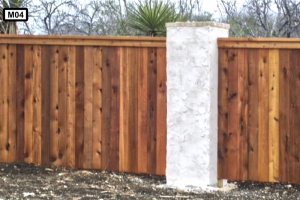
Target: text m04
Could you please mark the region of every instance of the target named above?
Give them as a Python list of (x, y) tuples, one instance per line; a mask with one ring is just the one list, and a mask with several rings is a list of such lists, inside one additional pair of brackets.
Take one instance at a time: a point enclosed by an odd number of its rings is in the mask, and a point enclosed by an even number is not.
[(4, 8), (3, 11), (3, 20), (6, 21), (28, 21), (28, 9), (26, 8)]

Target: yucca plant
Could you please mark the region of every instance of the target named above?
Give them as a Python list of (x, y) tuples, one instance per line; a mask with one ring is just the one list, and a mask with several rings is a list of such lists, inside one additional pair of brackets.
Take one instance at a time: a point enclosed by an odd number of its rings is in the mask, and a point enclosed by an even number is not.
[(7, 22), (3, 21), (3, 8), (20, 8), (25, 4), (26, 0), (0, 0), (0, 33), (5, 34), (17, 34), (17, 23), (12, 21)]
[(129, 6), (128, 13), (128, 25), (133, 28), (142, 32), (147, 35), (154, 36), (166, 36), (166, 28), (165, 24), (168, 22), (185, 21), (188, 19), (189, 15), (183, 15), (176, 11), (175, 5), (169, 3), (165, 3), (161, 1), (154, 1), (149, 3), (148, 1), (143, 1), (145, 2), (134, 3)]

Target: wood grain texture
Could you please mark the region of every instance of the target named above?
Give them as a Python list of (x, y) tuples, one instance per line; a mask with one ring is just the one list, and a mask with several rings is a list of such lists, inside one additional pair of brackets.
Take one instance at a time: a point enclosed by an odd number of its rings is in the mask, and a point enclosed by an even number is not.
[(24, 111), (25, 115), (24, 132), (24, 153), (25, 159), (24, 157), (25, 162), (27, 162), (31, 163), (34, 161), (33, 156), (33, 128), (32, 130), (33, 124), (33, 89), (33, 71), (34, 61), (33, 56), (34, 58), (35, 49), (33, 45), (28, 45), (26, 46), (25, 47), (25, 82), (25, 107)]
[(109, 56), (110, 52), (108, 47), (103, 47), (102, 50), (102, 78), (103, 82), (102, 89), (102, 128), (101, 133), (102, 131), (101, 150), (102, 154), (101, 159), (102, 169), (107, 170), (109, 169), (110, 163), (110, 128), (111, 114), (110, 110), (111, 104), (110, 105), (111, 97), (111, 92), (110, 94), (111, 86), (111, 81), (110, 58)]
[(129, 85), (128, 80), (131, 65), (128, 62), (129, 48), (126, 47), (121, 49), (120, 54), (120, 129), (119, 148), (120, 152), (119, 169), (122, 171), (129, 171), (130, 166), (129, 165), (129, 147), (130, 149), (129, 142), (129, 109)]
[(59, 63), (59, 47), (57, 46), (51, 46), (50, 56), (51, 60), (50, 71), (50, 78), (51, 76), (50, 83), (50, 135), (50, 161), (51, 165), (55, 165), (56, 166), (61, 165), (61, 162), (59, 158), (59, 153), (58, 126), (59, 107), (58, 92), (58, 85), (59, 77), (58, 79)]
[(227, 164), (228, 152), (227, 140), (228, 136), (228, 103), (227, 99), (228, 95), (228, 55), (229, 51), (226, 49), (220, 49), (219, 52), (219, 60), (218, 64), (219, 70), (218, 68), (219, 73), (218, 82), (218, 179), (222, 179), (226, 178), (227, 174), (227, 170), (228, 162)]
[(84, 47), (82, 46), (77, 46), (76, 49), (76, 76), (75, 81), (76, 79), (75, 88), (75, 120), (75, 166), (79, 168), (83, 168), (84, 158), (84, 114), (83, 116), (84, 108), (84, 56)]
[(149, 48), (148, 51), (148, 89), (147, 87), (148, 93), (148, 97), (147, 118), (147, 132), (148, 136), (147, 141), (148, 142), (147, 147), (148, 158), (147, 163), (148, 173), (150, 173), (155, 174), (156, 170), (156, 160), (157, 134), (156, 129), (157, 125), (156, 121), (157, 117), (156, 115), (157, 111), (157, 96), (156, 92), (157, 84), (157, 49), (153, 48)]
[(249, 84), (248, 91), (248, 97), (249, 101), (248, 108), (248, 125), (247, 129), (248, 129), (249, 142), (248, 144), (249, 156), (248, 161), (249, 159), (249, 165), (248, 180), (257, 180), (258, 178), (258, 93), (259, 63), (258, 50), (254, 49), (255, 50), (249, 50), (248, 53), (248, 86)]
[(49, 144), (50, 138), (50, 75), (51, 59), (50, 61), (49, 57), (51, 54), (51, 47), (49, 46), (42, 46), (41, 53), (41, 78), (42, 76), (41, 83), (41, 102), (42, 120), (41, 139), (41, 143), (42, 149), (41, 148), (42, 157), (42, 161), (41, 159), (42, 164), (47, 165), (51, 164), (50, 163), (50, 142)]
[(280, 162), (280, 172), (279, 170), (280, 181), (287, 182), (293, 178), (289, 176), (290, 169), (290, 160), (291, 150), (290, 145), (292, 142), (290, 136), (290, 82), (289, 84), (291, 73), (291, 64), (290, 60), (291, 56), (291, 50), (280, 50), (279, 55), (280, 59), (279, 60), (279, 69), (280, 67), (279, 76), (279, 137), (280, 151), (279, 149), (280, 154), (279, 158)]
[(16, 45), (9, 45), (8, 48), (8, 99), (7, 97), (8, 105), (8, 135), (7, 146), (8, 156), (7, 160), (8, 162), (12, 162), (17, 161), (17, 130), (16, 125), (17, 127), (16, 96), (16, 86), (17, 88), (16, 81), (16, 66), (17, 52)]
[(76, 93), (75, 89), (76, 85), (76, 48), (73, 46), (68, 48), (67, 70), (67, 130), (66, 159), (66, 166), (71, 167), (75, 167), (75, 133), (76, 107), (76, 103), (75, 99)]
[(240, 152), (239, 161), (239, 179), (242, 180), (247, 180), (248, 178), (248, 165), (249, 167), (248, 159), (249, 155), (248, 154), (248, 128), (247, 130), (248, 122), (248, 71), (247, 60), (248, 54), (246, 49), (240, 49), (238, 52), (238, 94), (237, 92), (238, 98), (238, 102), (239, 124), (239, 130), (238, 134), (239, 140), (239, 154)]
[(94, 66), (93, 51), (93, 47), (85, 47), (84, 52), (84, 106), (84, 163), (83, 167), (86, 168), (92, 168), (93, 148), (93, 94), (93, 77), (94, 71), (93, 73)]
[(269, 50), (269, 61), (270, 59), (269, 66), (269, 181), (274, 182), (279, 180), (279, 124), (279, 50)]
[(157, 132), (156, 161), (156, 174), (160, 174), (163, 175), (165, 174), (166, 166), (166, 138), (167, 130), (166, 117), (167, 109), (166, 90), (167, 92), (166, 83), (166, 66), (166, 53), (166, 49), (164, 48), (158, 48), (157, 51), (157, 92), (156, 90), (157, 96), (157, 103), (156, 107), (157, 113), (157, 117), (156, 121), (157, 127)]
[(109, 50), (109, 64), (111, 73), (110, 86), (110, 95), (111, 99), (110, 104), (110, 136), (109, 140), (110, 156), (110, 162), (109, 169), (111, 170), (118, 171), (119, 169), (119, 131), (120, 125), (119, 127), (120, 117), (120, 69), (119, 65), (120, 59), (119, 54), (120, 56), (120, 49), (117, 47), (110, 47)]
[(41, 45), (37, 45), (33, 47), (32, 62), (32, 68), (33, 76), (32, 85), (33, 89), (32, 104), (33, 109), (32, 120), (33, 120), (32, 127), (32, 131), (33, 131), (32, 135), (33, 147), (32, 145), (33, 155), (33, 162), (39, 164), (41, 164), (42, 155), (41, 154), (41, 125), (42, 127), (41, 120), (41, 68)]
[(25, 51), (24, 45), (17, 45), (17, 53), (16, 57), (18, 58), (16, 61), (16, 85), (17, 89), (16, 90), (17, 94), (16, 95), (16, 103), (17, 125), (16, 129), (17, 133), (17, 159), (21, 161), (24, 161), (24, 147), (25, 143), (24, 136), (24, 123), (25, 117), (24, 119), (25, 113), (25, 108), (24, 110), (25, 102), (25, 54), (24, 49)]
[(141, 48), (141, 52), (140, 53), (141, 57), (139, 58), (138, 79), (138, 131), (137, 135), (138, 149), (138, 172), (141, 173), (146, 173), (148, 170), (147, 165), (148, 167), (148, 157), (147, 150), (148, 148), (146, 144), (148, 144), (147, 128), (147, 124), (148, 120), (147, 121), (148, 95), (148, 49), (146, 48)]
[(1, 82), (0, 95), (0, 120), (0, 161), (24, 161), (40, 164), (84, 168), (105, 169), (109, 170), (157, 174), (164, 175), (166, 166), (166, 50), (163, 46), (159, 48), (135, 47), (130, 46), (114, 47), (114, 45), (107, 47), (87, 45), (87, 46), (43, 44), (34, 43), (26, 45), (0, 45), (0, 69)]
[(269, 84), (269, 55), (267, 50), (259, 50), (259, 68), (258, 91), (258, 101), (259, 99), (258, 106), (258, 147), (258, 181), (269, 181), (269, 111), (269, 90), (268, 92)]
[(7, 146), (8, 136), (8, 117), (7, 119), (8, 113), (8, 106), (7, 102), (8, 92), (8, 79), (9, 81), (8, 74), (8, 52), (7, 45), (0, 45), (0, 97), (0, 161), (5, 162), (7, 162), (8, 150)]
[(298, 174), (300, 173), (299, 167), (300, 167), (299, 163), (300, 163), (299, 147), (300, 143), (299, 136), (300, 126), (299, 128), (300, 118), (300, 110), (299, 93), (295, 91), (299, 91), (300, 87), (299, 75), (300, 73), (299, 66), (300, 58), (299, 60), (299, 55), (300, 51), (298, 50), (292, 50), (291, 55), (291, 61), (290, 84), (290, 138), (291, 142), (289, 142), (291, 152), (290, 154), (290, 158), (289, 162), (291, 167), (290, 170), (290, 181), (294, 183), (298, 183), (300, 180), (300, 178)]
[(239, 161), (240, 155), (240, 150), (239, 143), (240, 145), (239, 129), (240, 129), (238, 121), (239, 121), (238, 98), (238, 85), (236, 81), (238, 80), (238, 50), (230, 50), (228, 54), (228, 81), (229, 79), (228, 86), (228, 127), (228, 163), (227, 170), (228, 178), (235, 180), (239, 179), (239, 170), (240, 165)]
[(102, 124), (101, 118), (102, 120), (102, 58), (101, 51), (102, 51), (101, 47), (93, 47), (94, 62), (93, 67), (93, 120), (93, 145), (92, 164), (92, 168), (99, 169), (101, 169), (101, 138), (102, 134), (101, 130)]

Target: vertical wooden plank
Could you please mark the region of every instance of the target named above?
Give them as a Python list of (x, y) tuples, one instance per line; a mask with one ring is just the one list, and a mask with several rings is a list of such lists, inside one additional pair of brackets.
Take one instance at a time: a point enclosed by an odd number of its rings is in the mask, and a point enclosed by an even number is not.
[(91, 168), (92, 166), (93, 148), (92, 143), (93, 145), (93, 121), (92, 123), (93, 115), (93, 102), (92, 104), (93, 98), (93, 74), (94, 62), (93, 47), (86, 46), (84, 50), (84, 104), (84, 163), (83, 167), (86, 168)]
[(25, 107), (24, 111), (25, 113), (25, 117), (24, 130), (25, 128), (24, 137), (24, 150), (25, 162), (33, 163), (33, 153), (32, 149), (33, 145), (33, 134), (32, 130), (33, 124), (33, 111), (32, 113), (33, 107), (33, 84), (33, 65), (34, 46), (32, 45), (26, 45), (25, 48)]
[(258, 134), (258, 181), (269, 181), (269, 144), (268, 146), (269, 140), (269, 102), (269, 93), (268, 89), (269, 85), (269, 55), (268, 50), (262, 49), (264, 50), (259, 50), (259, 68), (258, 91), (258, 100), (259, 98), (258, 107), (258, 129), (259, 127)]
[(0, 161), (3, 162), (7, 162), (7, 152), (8, 126), (8, 107), (7, 103), (8, 91), (8, 52), (7, 45), (1, 43), (0, 48), (0, 87), (0, 138)]
[(61, 46), (59, 47), (58, 60), (58, 128), (57, 132), (58, 136), (58, 157), (60, 161), (59, 161), (61, 166), (65, 166), (66, 165), (67, 155), (66, 156), (67, 150), (67, 118), (67, 74), (68, 52), (68, 47), (66, 46)]
[(32, 162), (39, 164), (41, 163), (41, 113), (41, 61), (41, 46), (36, 44), (33, 48), (32, 60), (33, 80), (32, 85), (33, 89), (32, 104), (33, 111), (32, 118), (33, 122), (32, 127), (32, 134), (33, 148), (32, 146), (33, 154)]
[(129, 48), (127, 47), (122, 47), (120, 53), (120, 136), (119, 140), (120, 146), (120, 154), (119, 167), (120, 171), (129, 171), (129, 140), (128, 142), (129, 136), (128, 137), (129, 132), (128, 124), (129, 122), (129, 91), (128, 76), (130, 65), (128, 62), (128, 54)]
[(51, 56), (51, 47), (49, 46), (43, 45), (41, 51), (41, 78), (42, 76), (41, 83), (41, 91), (42, 91), (41, 95), (42, 123), (42, 130), (41, 128), (42, 136), (42, 142), (41, 140), (42, 148), (42, 164), (49, 165), (50, 163), (50, 142), (49, 144), (50, 138), (50, 95), (51, 97), (50, 90), (50, 78)]
[(110, 50), (109, 52), (110, 47), (103, 47), (102, 50), (102, 88), (103, 86), (102, 93), (102, 102), (103, 100), (102, 109), (102, 140), (101, 145), (102, 145), (101, 149), (102, 155), (101, 161), (102, 167), (103, 170), (109, 169), (110, 161), (110, 128), (111, 114), (110, 110), (111, 104), (110, 105), (111, 97), (110, 91), (111, 87), (111, 81), (110, 59), (109, 54), (110, 56)]
[(235, 49), (230, 49), (228, 56), (228, 81), (229, 79), (228, 86), (228, 127), (228, 158), (227, 175), (228, 179), (235, 180), (239, 179), (239, 170), (240, 166), (239, 159), (239, 155), (240, 151), (239, 146), (239, 135), (238, 135), (240, 127), (239, 126), (239, 121), (238, 98), (238, 51)]
[(228, 154), (227, 137), (228, 139), (228, 100), (227, 102), (228, 94), (228, 56), (229, 50), (227, 49), (219, 49), (219, 58), (218, 65), (219, 69), (218, 84), (218, 179), (225, 179), (227, 178)]
[(290, 60), (291, 56), (290, 55), (291, 50), (280, 50), (279, 55), (279, 65), (280, 69), (279, 74), (279, 127), (279, 137), (280, 151), (279, 149), (280, 155), (279, 157), (280, 161), (280, 181), (284, 182), (288, 182), (290, 180), (289, 175), (290, 168), (291, 164), (289, 160), (291, 153), (290, 149), (290, 145), (292, 142), (290, 138), (290, 82), (291, 65)]
[(74, 46), (69, 46), (68, 49), (67, 73), (67, 143), (66, 147), (67, 151), (66, 158), (66, 166), (71, 167), (75, 167), (75, 111), (76, 107), (75, 100), (75, 93), (76, 71), (76, 47)]
[(92, 167), (97, 169), (101, 169), (101, 134), (102, 120), (101, 122), (102, 116), (102, 62), (101, 47), (94, 47), (93, 50), (94, 59), (93, 72), (93, 148)]
[(119, 125), (120, 119), (119, 121), (120, 109), (120, 60), (120, 56), (119, 58), (120, 51), (119, 47), (111, 47), (109, 51), (110, 52), (109, 57), (109, 61), (111, 73), (111, 80), (110, 78), (111, 83), (110, 94), (111, 98), (110, 105), (111, 118), (110, 123), (110, 164), (110, 170), (113, 170), (118, 171), (119, 169)]
[(292, 92), (291, 90), (290, 95), (290, 118), (289, 116), (290, 122), (290, 140), (289, 145), (291, 146), (290, 153), (289, 165), (291, 166), (290, 168), (289, 181), (293, 183), (299, 183), (300, 181), (299, 172), (300, 174), (300, 155), (299, 151), (300, 141), (299, 136), (300, 128), (299, 123), (300, 125), (300, 110), (299, 93), (295, 91), (300, 91), (300, 83), (299, 78), (300, 74), (299, 65), (300, 61), (299, 56), (300, 50), (292, 50), (291, 53), (291, 61), (290, 84), (290, 89), (294, 91)]
[(9, 112), (8, 121), (8, 139), (6, 147), (8, 148), (8, 162), (12, 162), (17, 161), (17, 148), (16, 150), (17, 142), (17, 136), (16, 125), (17, 121), (16, 110), (16, 100), (17, 102), (16, 95), (16, 65), (16, 56), (17, 54), (16, 49), (16, 45), (9, 45), (8, 48), (8, 76), (9, 80), (8, 85), (8, 114)]
[(75, 166), (79, 168), (83, 168), (84, 158), (83, 149), (84, 151), (84, 97), (84, 47), (82, 46), (77, 46), (76, 49), (76, 81), (75, 88), (76, 96), (75, 101), (76, 99), (75, 105), (76, 103), (75, 114)]
[(248, 179), (251, 180), (258, 180), (258, 91), (259, 65), (258, 50), (256, 49), (250, 49), (252, 50), (248, 50), (248, 86), (249, 84), (248, 91), (249, 89), (248, 96), (249, 102), (248, 107), (248, 127), (249, 143), (248, 147), (249, 151), (249, 164)]
[(17, 111), (17, 128), (16, 126), (17, 132), (17, 159), (21, 161), (24, 161), (24, 120), (25, 92), (25, 50), (24, 45), (17, 45), (17, 53), (16, 58), (17, 56), (16, 65), (16, 84), (17, 90), (16, 88), (17, 95), (16, 93), (17, 103), (16, 107)]
[(240, 158), (239, 163), (239, 179), (242, 180), (247, 180), (248, 178), (248, 134), (247, 130), (248, 122), (248, 77), (247, 54), (247, 49), (239, 49), (238, 52), (238, 94), (237, 92), (238, 98), (238, 102), (239, 124), (239, 130), (238, 134), (239, 140), (239, 150), (240, 148), (239, 155), (240, 153), (239, 158)]
[(147, 147), (148, 141), (147, 130), (147, 126), (148, 118), (147, 120), (148, 98), (148, 50), (146, 47), (142, 47), (144, 48), (141, 48), (140, 59), (138, 70), (138, 142), (138, 172), (141, 173), (147, 173), (148, 160), (147, 157)]
[(147, 87), (148, 93), (148, 98), (147, 119), (147, 132), (148, 136), (147, 141), (148, 142), (147, 147), (148, 159), (147, 161), (148, 173), (153, 174), (155, 174), (156, 170), (156, 145), (157, 147), (156, 140), (157, 142), (156, 127), (157, 127), (156, 120), (157, 106), (156, 108), (157, 100), (157, 96), (156, 92), (157, 84), (157, 49), (155, 48), (148, 48), (148, 89)]
[(137, 85), (138, 67), (138, 63), (139, 49), (137, 48), (129, 48), (128, 55), (128, 71), (127, 78), (128, 76), (129, 98), (129, 110), (128, 114), (129, 114), (128, 118), (129, 122), (128, 126), (129, 130), (128, 134), (129, 138), (128, 137), (129, 144), (128, 148), (129, 152), (129, 168), (130, 172), (138, 172), (138, 162), (137, 164), (138, 158), (137, 160), (138, 154), (137, 133), (137, 119), (138, 109), (137, 105), (138, 91)]
[(59, 64), (58, 55), (60, 50), (58, 46), (52, 46), (51, 49), (50, 56), (49, 56), (51, 60), (50, 71), (50, 144), (50, 161), (51, 165), (55, 165), (56, 166), (60, 165), (59, 153), (58, 138), (58, 118), (59, 114), (58, 112), (59, 108), (58, 101), (58, 72)]
[(157, 125), (157, 145), (156, 156), (157, 154), (156, 161), (156, 174), (164, 175), (165, 174), (166, 164), (166, 114), (167, 110), (166, 105), (166, 54), (166, 48), (157, 48), (157, 109), (157, 117), (156, 121)]
[(269, 50), (269, 61), (270, 59), (269, 66), (269, 181), (273, 182), (279, 180), (279, 50)]

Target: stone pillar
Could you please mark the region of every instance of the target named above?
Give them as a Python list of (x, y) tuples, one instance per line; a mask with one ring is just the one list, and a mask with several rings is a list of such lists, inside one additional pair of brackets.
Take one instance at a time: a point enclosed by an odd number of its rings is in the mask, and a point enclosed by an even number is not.
[(179, 187), (192, 186), (200, 187), (213, 186), (217, 184), (217, 119), (218, 115), (217, 111), (218, 63), (218, 58), (217, 37), (228, 37), (229, 24), (210, 22), (178, 22), (176, 23), (167, 23), (167, 127), (167, 166), (166, 171), (167, 185)]

